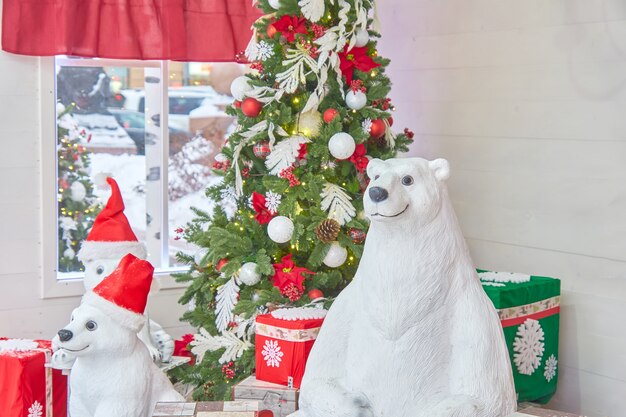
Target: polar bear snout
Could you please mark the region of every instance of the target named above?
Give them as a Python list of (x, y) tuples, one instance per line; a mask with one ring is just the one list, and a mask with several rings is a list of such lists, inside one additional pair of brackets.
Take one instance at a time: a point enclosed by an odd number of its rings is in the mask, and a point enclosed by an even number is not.
[(376, 186), (369, 189), (369, 196), (372, 201), (377, 203), (383, 201), (387, 199), (389, 195), (387, 190), (381, 187)]
[(73, 332), (69, 330), (65, 329), (62, 329), (58, 331), (58, 334), (60, 341), (65, 342), (66, 342), (72, 339), (73, 337)]

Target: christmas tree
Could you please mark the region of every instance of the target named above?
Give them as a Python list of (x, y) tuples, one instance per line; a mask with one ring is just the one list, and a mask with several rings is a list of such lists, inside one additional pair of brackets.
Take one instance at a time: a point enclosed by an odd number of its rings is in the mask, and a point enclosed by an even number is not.
[(276, 308), (311, 304), (329, 306), (333, 299), (351, 280), (358, 265), (368, 224), (362, 213), (362, 195), (368, 181), (365, 170), (370, 158), (389, 158), (406, 149), (413, 135), (410, 131), (395, 135), (391, 129), (390, 79), (384, 73), (389, 61), (377, 55), (376, 39), (380, 35), (371, 29), (373, 0), (260, 0), (258, 6), (267, 14), (254, 24), (255, 33), (246, 52), (252, 72), (235, 80), (230, 89), (236, 101), (227, 111), (238, 119), (238, 127), (229, 137), (213, 169), (223, 177), (223, 182), (207, 190), (207, 197), (218, 202), (212, 213), (195, 208), (196, 219), (176, 232), (201, 248), (195, 256), (179, 254), (179, 260), (191, 265), (190, 272), (178, 276), (178, 281), (190, 283), (180, 302), (193, 306), (182, 318), (200, 330), (189, 347), (197, 356), (197, 365), (177, 370), (175, 376), (195, 386), (194, 399), (225, 399), (230, 397), (230, 386), (254, 372), (254, 320), (256, 315)]
[(86, 133), (80, 130), (71, 116), (72, 105), (65, 108), (59, 103), (57, 127), (58, 177), (58, 216), (59, 220), (58, 239), (59, 256), (58, 261), (58, 272), (77, 272), (83, 270), (83, 266), (75, 255), (80, 247), (80, 243), (86, 238), (96, 216), (102, 208), (96, 202), (96, 197), (93, 192), (93, 187), (88, 174), (89, 162), (89, 152), (81, 143)]

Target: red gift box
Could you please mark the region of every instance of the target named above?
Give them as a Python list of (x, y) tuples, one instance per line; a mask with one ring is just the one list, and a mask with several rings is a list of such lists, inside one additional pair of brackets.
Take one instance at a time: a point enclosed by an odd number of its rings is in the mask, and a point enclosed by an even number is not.
[[(304, 374), (307, 359), (324, 320), (323, 318), (298, 319), (287, 320), (274, 313), (256, 316), (256, 325), (255, 349), (256, 357), (256, 379), (292, 387), (299, 388)], [(318, 310), (320, 315), (326, 311)]]
[(67, 417), (67, 377), (58, 370), (44, 367), (52, 354), (50, 341), (38, 340), (27, 340), (0, 338), (0, 394), (0, 414), (4, 417)]

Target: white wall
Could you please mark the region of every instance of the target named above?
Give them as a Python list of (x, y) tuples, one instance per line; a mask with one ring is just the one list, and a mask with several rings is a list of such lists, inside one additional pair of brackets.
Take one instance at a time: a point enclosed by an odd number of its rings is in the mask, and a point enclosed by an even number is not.
[[(56, 248), (41, 248), (40, 157), (40, 93), (39, 89), (40, 69), (38, 58), (23, 57), (0, 52), (0, 337), (50, 338), (69, 321), (71, 310), (79, 304), (79, 297), (41, 300), (41, 277), (42, 263), (39, 255), (42, 250), (52, 251)], [(182, 290), (162, 290), (150, 296), (149, 307), (151, 317), (161, 324), (176, 338), (190, 329), (178, 320), (185, 309), (177, 303)]]
[(392, 59), (390, 74), (394, 83), (392, 97), (397, 107), (396, 127), (412, 126), (418, 138), (413, 153), (429, 158), (444, 157), (450, 160), (453, 171), (449, 186), (460, 221), (478, 267), (540, 274), (562, 278), (563, 296), (559, 388), (552, 407), (596, 417), (626, 415), (626, 336), (624, 332), (626, 316), (626, 2), (618, 0), (382, 0), (378, 3), (383, 35), (379, 53)]

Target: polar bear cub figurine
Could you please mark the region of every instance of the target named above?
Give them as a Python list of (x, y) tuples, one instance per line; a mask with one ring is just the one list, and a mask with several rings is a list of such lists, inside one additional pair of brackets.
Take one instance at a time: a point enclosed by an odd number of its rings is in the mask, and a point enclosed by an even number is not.
[(153, 267), (148, 263), (130, 254), (121, 260), (117, 269), (85, 296), (80, 306), (73, 311), (70, 323), (58, 332), (58, 349), (54, 355), (61, 355), (67, 352), (76, 358), (70, 378), (70, 416), (75, 417), (150, 417), (157, 402), (169, 402), (184, 401), (183, 397), (175, 391), (171, 383), (153, 362), (148, 350), (136, 335), (146, 319), (143, 313), (152, 278)]
[(418, 158), (371, 160), (367, 169), (370, 182), (364, 197), (364, 210), (371, 222), (362, 258), (354, 279), (338, 297), (332, 306), (309, 357), (300, 393), (299, 410), (292, 417), (504, 417), (516, 411), (516, 398), (509, 356), (497, 313), (482, 288), (457, 221), (445, 184), (449, 174), (448, 162), (442, 159), (431, 161)]

